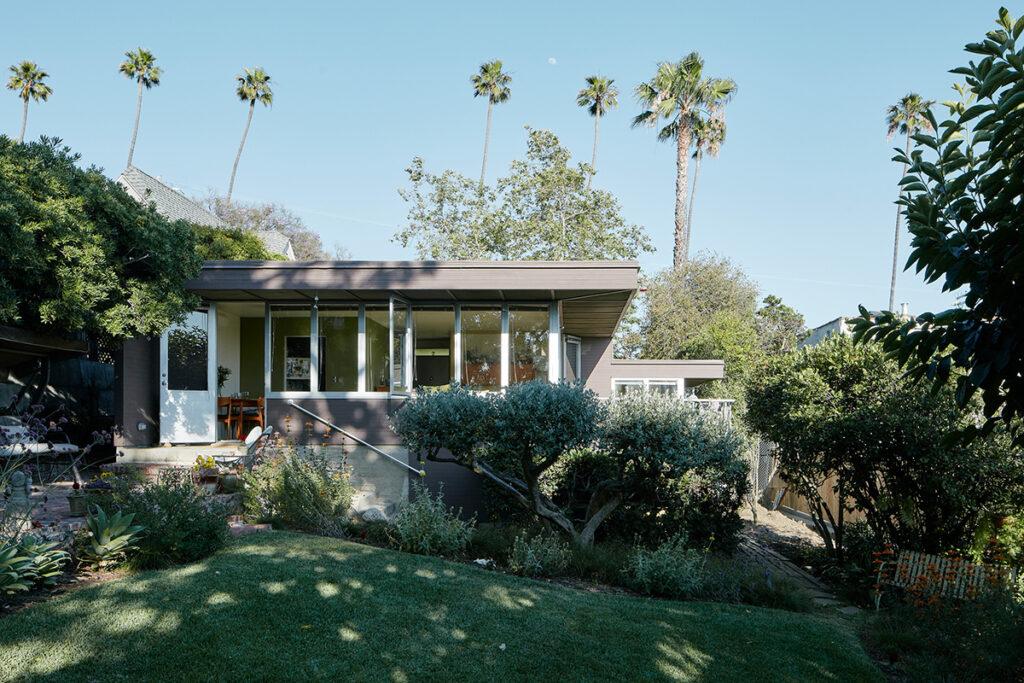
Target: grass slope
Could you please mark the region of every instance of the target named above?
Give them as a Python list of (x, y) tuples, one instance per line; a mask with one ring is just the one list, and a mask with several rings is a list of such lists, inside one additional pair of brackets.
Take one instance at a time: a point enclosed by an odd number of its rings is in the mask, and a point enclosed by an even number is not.
[(276, 532), (240, 538), (207, 561), (171, 570), (147, 572), (82, 589), (0, 619), (0, 680), (210, 680), (219, 679), (470, 680), (771, 680), (880, 680), (879, 674), (852, 635), (819, 617), (749, 607), (663, 601), (585, 592), (481, 570), (474, 567), (324, 538)]

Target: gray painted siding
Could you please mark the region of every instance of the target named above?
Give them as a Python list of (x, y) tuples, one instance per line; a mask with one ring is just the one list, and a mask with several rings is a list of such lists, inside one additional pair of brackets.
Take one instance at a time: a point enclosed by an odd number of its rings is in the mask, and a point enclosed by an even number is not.
[(613, 359), (613, 338), (593, 337), (584, 337), (581, 341), (581, 370), (586, 387), (603, 397), (610, 397), (612, 379), (685, 379), (690, 386), (724, 377), (724, 362), (709, 360), (655, 360)]
[[(156, 445), (159, 438), (159, 339), (133, 338), (124, 341), (115, 361), (115, 424), (122, 430), (115, 438), (115, 446), (144, 447)], [(146, 424), (148, 429), (140, 431), (137, 427), (139, 422)]]

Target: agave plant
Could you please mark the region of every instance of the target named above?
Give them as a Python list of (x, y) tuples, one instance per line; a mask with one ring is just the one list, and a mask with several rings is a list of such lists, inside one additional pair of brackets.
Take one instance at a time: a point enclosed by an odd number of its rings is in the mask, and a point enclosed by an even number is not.
[(136, 541), (143, 530), (143, 526), (133, 526), (134, 513), (126, 514), (120, 511), (108, 516), (100, 506), (95, 506), (95, 512), (88, 515), (86, 522), (88, 530), (88, 537), (80, 553), (81, 560), (95, 569), (113, 566), (123, 561), (128, 551), (134, 548)]
[(30, 562), (30, 569), (34, 583), (50, 586), (54, 585), (58, 577), (62, 574), (64, 566), (70, 558), (69, 553), (62, 549), (59, 543), (46, 541), (32, 535), (27, 535), (21, 540), (20, 545), (21, 554), (27, 557)]
[(27, 591), (32, 585), (32, 560), (23, 554), (17, 545), (12, 544), (0, 547), (0, 592), (11, 593), (18, 591)]

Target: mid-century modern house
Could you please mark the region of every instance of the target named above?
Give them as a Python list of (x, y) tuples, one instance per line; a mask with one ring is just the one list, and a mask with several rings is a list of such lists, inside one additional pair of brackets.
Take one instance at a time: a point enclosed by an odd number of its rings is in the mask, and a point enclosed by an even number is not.
[[(186, 453), (188, 459), (238, 437), (242, 430), (224, 420), (223, 407), (233, 396), (274, 429), (298, 440), (307, 438), (308, 410), (406, 463), (411, 460), (389, 427), (389, 414), (418, 391), (455, 382), (479, 391), (498, 391), (512, 384), (538, 379), (580, 381), (604, 398), (630, 391), (666, 392), (687, 397), (698, 384), (724, 377), (722, 360), (614, 360), (612, 338), (638, 289), (639, 264), (632, 262), (362, 262), (231, 261), (206, 263), (189, 287), (205, 304), (158, 339), (128, 341), (121, 352), (118, 387), (120, 447), (127, 461), (170, 461), (172, 454)], [(350, 443), (345, 450), (355, 478), (366, 493), (362, 506), (378, 506), (386, 512), (407, 494), (410, 473), (366, 448)], [(433, 487), (443, 481), (448, 501), (476, 510), (481, 487), (472, 474), (454, 466), (427, 463), (427, 485)], [(316, 440), (325, 432), (316, 422)]]

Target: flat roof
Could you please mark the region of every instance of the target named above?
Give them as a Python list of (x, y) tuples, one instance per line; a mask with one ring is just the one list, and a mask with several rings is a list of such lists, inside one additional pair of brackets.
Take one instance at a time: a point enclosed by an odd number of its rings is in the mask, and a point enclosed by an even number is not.
[(208, 301), (264, 301), (281, 303), (313, 301), (358, 302), (385, 301), (391, 296), (401, 297), (411, 302), (508, 302), (563, 301), (563, 327), (567, 333), (583, 336), (611, 336), (638, 288), (639, 264), (634, 261), (317, 261), (210, 261), (205, 263), (198, 277), (185, 286)]

